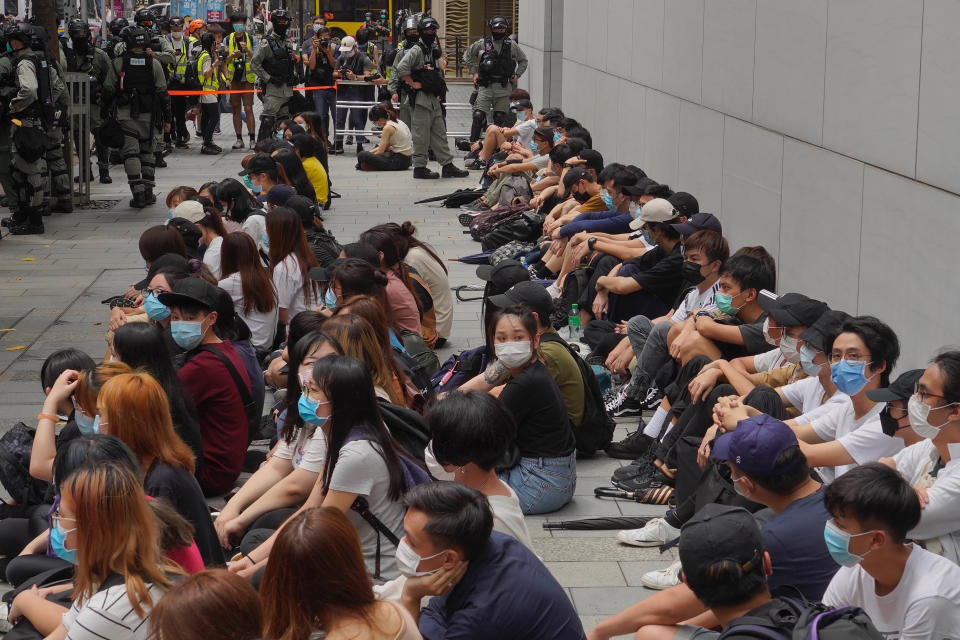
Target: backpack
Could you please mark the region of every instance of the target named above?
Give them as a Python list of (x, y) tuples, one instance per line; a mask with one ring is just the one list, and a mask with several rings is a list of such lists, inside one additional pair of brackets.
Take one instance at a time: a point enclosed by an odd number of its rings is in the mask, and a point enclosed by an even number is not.
[(541, 235), (544, 220), (544, 216), (532, 211), (524, 211), (516, 218), (500, 223), (490, 232), (481, 238), (481, 247), (485, 250), (494, 250), (513, 241), (530, 242), (534, 241)]
[(404, 391), (406, 396), (410, 397), (414, 409), (424, 409), (434, 397), (434, 392), (429, 371), (422, 363), (409, 354), (395, 347), (393, 351), (394, 359), (407, 377)]
[(469, 225), (469, 232), (471, 236), (475, 241), (479, 242), (498, 225), (506, 221), (520, 217), (523, 211), (529, 209), (529, 205), (517, 205), (502, 208), (498, 208), (482, 212), (472, 218)]
[(746, 635), (769, 640), (856, 640), (860, 639), (879, 640), (883, 637), (874, 626), (865, 612), (860, 607), (841, 607), (832, 609), (820, 603), (806, 604), (791, 598), (781, 597), (777, 599), (784, 604), (783, 608), (771, 612), (766, 616), (744, 616), (733, 620), (718, 638), (724, 639), (733, 635), (741, 636)]
[(29, 472), (31, 454), (35, 431), (19, 421), (0, 438), (0, 483), (18, 505), (29, 506), (41, 504), (49, 483), (33, 478)]
[(579, 369), (584, 387), (584, 410), (582, 422), (579, 426), (574, 425), (574, 430), (577, 451), (582, 454), (593, 455), (598, 449), (602, 449), (611, 442), (616, 422), (606, 413), (602, 394), (599, 383), (591, 368), (569, 344), (558, 335), (551, 333), (545, 333), (540, 336), (541, 342), (555, 342), (561, 344), (574, 359)]
[(470, 379), (483, 371), (486, 366), (486, 346), (482, 346), (463, 351), (458, 354), (451, 355), (441, 366), (431, 379), (432, 388), (437, 393), (456, 389)]
[(509, 242), (493, 251), (489, 258), (489, 264), (493, 266), (506, 259), (519, 259), (529, 253), (536, 245), (531, 242), (524, 242), (519, 240), (515, 240)]
[(183, 87), (185, 90), (198, 91), (202, 89), (202, 83), (199, 76), (199, 72), (197, 60), (192, 60), (188, 58), (184, 76)]
[(498, 206), (510, 206), (521, 202), (526, 204), (533, 197), (532, 190), (529, 181), (522, 175), (514, 174), (507, 177), (501, 187), (498, 202)]
[(385, 424), (393, 437), (402, 446), (405, 453), (410, 457), (422, 463), (425, 462), (424, 451), (430, 439), (429, 427), (424, 417), (415, 411), (380, 398), (377, 402)]

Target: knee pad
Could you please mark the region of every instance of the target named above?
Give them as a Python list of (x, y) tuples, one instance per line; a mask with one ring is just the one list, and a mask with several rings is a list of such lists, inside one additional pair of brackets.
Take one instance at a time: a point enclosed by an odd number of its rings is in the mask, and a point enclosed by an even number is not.
[(511, 124), (510, 115), (509, 113), (501, 111), (494, 111), (493, 116), (494, 124), (501, 127), (505, 126), (509, 126)]
[(470, 136), (470, 140), (473, 141), (479, 140), (481, 134), (485, 131), (487, 122), (486, 113), (476, 109), (473, 113)]

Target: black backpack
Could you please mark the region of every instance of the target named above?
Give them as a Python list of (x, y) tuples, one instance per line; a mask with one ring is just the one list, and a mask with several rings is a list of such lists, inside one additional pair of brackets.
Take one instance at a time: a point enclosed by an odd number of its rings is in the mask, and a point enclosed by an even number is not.
[(438, 393), (457, 389), (461, 385), (484, 370), (486, 366), (486, 346), (480, 346), (450, 356), (432, 376), (431, 383), (434, 391)]
[(766, 616), (743, 616), (732, 621), (719, 637), (723, 639), (732, 636), (748, 636), (769, 640), (880, 640), (884, 637), (879, 633), (866, 613), (860, 607), (847, 607), (831, 608), (819, 603), (804, 603), (791, 598), (781, 597), (776, 599), (783, 604), (782, 608), (770, 611)]
[(0, 483), (18, 505), (29, 506), (41, 504), (49, 483), (33, 478), (29, 472), (31, 454), (35, 431), (20, 421), (0, 437)]
[(591, 368), (569, 344), (558, 335), (554, 333), (541, 334), (540, 341), (555, 342), (562, 344), (574, 359), (579, 369), (584, 387), (584, 410), (582, 423), (578, 426), (574, 425), (577, 452), (586, 455), (593, 455), (597, 450), (605, 448), (612, 440), (615, 424), (614, 420), (607, 414), (599, 384)]

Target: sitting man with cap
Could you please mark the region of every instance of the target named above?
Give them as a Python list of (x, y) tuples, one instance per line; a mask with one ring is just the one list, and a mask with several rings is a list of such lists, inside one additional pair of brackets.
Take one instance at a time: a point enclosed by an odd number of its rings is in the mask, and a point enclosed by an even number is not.
[[(243, 397), (251, 398), (252, 388), (242, 358), (232, 344), (217, 337), (213, 327), (217, 323), (218, 288), (201, 278), (189, 277), (177, 282), (172, 292), (161, 293), (157, 299), (170, 310), (170, 328), (173, 339), (185, 352), (185, 361), (178, 373), (181, 383), (197, 409), (203, 449), (203, 462), (198, 480), (206, 496), (222, 495), (232, 488), (241, 471), (249, 440), (249, 424)], [(239, 384), (246, 386), (242, 394)]]
[(261, 203), (266, 203), (266, 197), (270, 190), (278, 184), (278, 177), (277, 166), (271, 155), (264, 153), (257, 153), (248, 161), (246, 165), (237, 175), (248, 178), (252, 191)]
[(323, 225), (316, 202), (305, 196), (293, 195), (286, 200), (284, 206), (294, 210), (300, 217), (307, 243), (321, 267), (328, 266), (338, 258), (342, 249), (332, 233), (327, 230)]
[[(828, 551), (822, 535), (823, 527), (829, 516), (823, 504), (823, 487), (813, 479), (795, 435), (783, 422), (764, 414), (737, 422), (724, 419), (724, 427), (732, 431), (715, 440), (714, 457), (727, 461), (736, 491), (745, 497), (769, 508), (757, 512), (757, 519), (764, 521), (756, 536), (769, 553), (766, 564), (770, 590), (788, 595), (800, 592), (806, 599), (819, 600), (838, 568)], [(591, 640), (606, 640), (610, 637), (634, 632), (649, 625), (676, 625), (693, 618), (702, 627), (712, 628), (727, 623), (723, 613), (707, 611), (712, 605), (709, 598), (703, 599), (688, 581), (663, 591), (598, 624), (588, 636)], [(707, 505), (685, 522), (680, 534), (681, 560), (684, 573), (690, 574), (683, 551), (686, 531), (711, 510), (733, 508)], [(708, 553), (717, 546), (708, 542), (699, 553)]]
[(290, 198), (296, 195), (296, 191), (292, 186), (284, 184), (275, 184), (266, 195), (266, 202), (268, 211), (274, 209), (285, 206)]
[[(474, 168), (483, 168), (498, 150), (508, 153), (516, 150), (515, 145), (520, 149), (527, 149), (532, 139), (534, 131), (538, 126), (533, 113), (533, 106), (530, 100), (523, 99), (511, 104), (510, 110), (516, 114), (517, 122), (511, 127), (502, 126), (495, 124), (489, 126), (478, 154), (478, 165)], [(508, 141), (516, 137), (514, 143)]]

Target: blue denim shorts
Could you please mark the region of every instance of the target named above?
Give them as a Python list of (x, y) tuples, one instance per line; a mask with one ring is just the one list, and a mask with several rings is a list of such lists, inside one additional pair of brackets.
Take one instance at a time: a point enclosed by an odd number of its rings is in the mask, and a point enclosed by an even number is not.
[(549, 513), (558, 510), (570, 501), (574, 493), (576, 485), (576, 452), (572, 452), (569, 456), (553, 458), (532, 458), (522, 457), (516, 467), (500, 474), (500, 478), (512, 488), (518, 497), (524, 515)]

